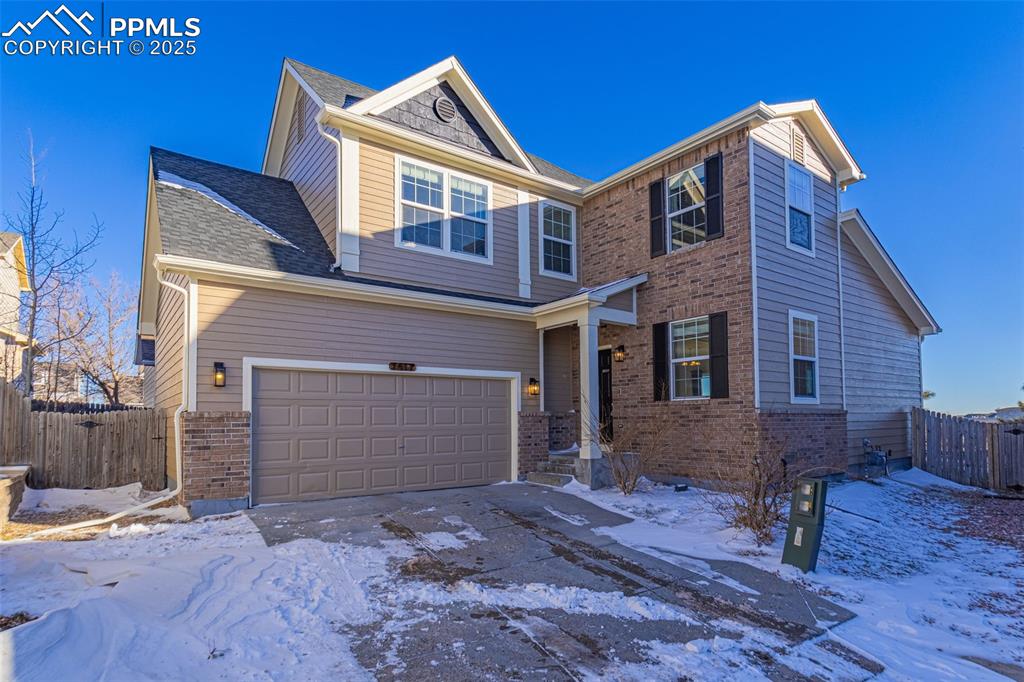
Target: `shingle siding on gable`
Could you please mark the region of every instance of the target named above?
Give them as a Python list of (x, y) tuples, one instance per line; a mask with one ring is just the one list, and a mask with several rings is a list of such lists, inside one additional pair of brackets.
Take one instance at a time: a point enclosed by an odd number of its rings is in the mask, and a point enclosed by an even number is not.
[[(499, 158), (504, 158), (500, 151), (452, 88), (446, 83), (440, 83), (380, 114), (380, 117), (402, 126), (446, 141), (479, 152)], [(455, 119), (449, 123), (440, 120), (434, 112), (434, 103), (437, 97), (445, 96), (455, 104), (457, 111)]]
[(753, 143), (754, 188), (758, 319), (758, 342), (761, 408), (766, 409), (814, 409), (818, 406), (791, 405), (790, 395), (789, 328), (788, 310), (792, 309), (818, 316), (818, 360), (820, 407), (842, 408), (842, 375), (840, 349), (838, 275), (836, 232), (837, 206), (834, 186), (814, 173), (814, 257), (795, 251), (786, 247), (786, 206), (785, 169), (789, 151), (787, 132), (784, 157), (781, 146), (762, 144), (760, 135)]
[(921, 405), (920, 346), (916, 330), (907, 316), (849, 238), (844, 234), (842, 240), (842, 257), (845, 352), (850, 465), (862, 462), (862, 438), (868, 438), (876, 448), (893, 451), (893, 457), (909, 456), (908, 444), (909, 408)]
[(300, 89), (297, 98), (283, 156), (280, 177), (292, 181), (313, 218), (330, 249), (336, 254), (336, 152), (332, 144), (319, 134), (316, 118), (319, 109), (308, 95)]

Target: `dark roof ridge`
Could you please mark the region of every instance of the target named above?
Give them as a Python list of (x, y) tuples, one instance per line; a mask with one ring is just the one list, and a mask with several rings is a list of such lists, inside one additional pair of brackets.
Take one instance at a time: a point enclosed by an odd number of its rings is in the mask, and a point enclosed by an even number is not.
[(166, 154), (191, 160), (230, 170), (236, 172), (240, 172), (261, 177), (270, 180), (283, 183), (293, 184), (291, 180), (265, 174), (260, 172), (234, 166), (204, 158), (167, 149), (151, 145), (150, 150), (151, 155), (155, 152), (161, 154)]

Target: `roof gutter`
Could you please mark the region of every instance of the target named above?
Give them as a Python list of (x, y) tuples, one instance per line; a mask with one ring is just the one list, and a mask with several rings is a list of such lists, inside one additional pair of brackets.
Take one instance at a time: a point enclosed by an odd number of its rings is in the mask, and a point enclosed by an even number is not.
[(154, 266), (158, 272), (170, 270), (187, 274), (199, 275), (206, 280), (236, 283), (287, 291), (412, 307), (429, 308), (487, 316), (526, 320), (533, 320), (533, 308), (502, 303), (468, 299), (459, 297), (420, 291), (394, 288), (344, 280), (334, 280), (321, 277), (295, 274), (192, 258), (162, 254), (154, 256)]

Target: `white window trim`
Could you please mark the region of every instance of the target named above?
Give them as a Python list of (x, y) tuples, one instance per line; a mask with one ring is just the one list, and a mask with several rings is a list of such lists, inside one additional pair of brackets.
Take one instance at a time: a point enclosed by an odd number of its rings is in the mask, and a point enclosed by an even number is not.
[(710, 371), (710, 354), (704, 355), (681, 358), (673, 358), (672, 329), (675, 325), (697, 320), (702, 319), (708, 319), (708, 327), (709, 349), (710, 352), (710, 315), (700, 315), (694, 317), (673, 321), (668, 324), (668, 333), (669, 337), (667, 341), (668, 352), (670, 395), (670, 400), (675, 401), (689, 401), (710, 400), (711, 396), (676, 396), (675, 391), (676, 390), (675, 373), (674, 368), (676, 364), (687, 361), (708, 359), (709, 363), (709, 373)]
[[(494, 249), (493, 228), (494, 198), (493, 183), (461, 171), (455, 171), (423, 160), (395, 154), (395, 213), (394, 243), (397, 248), (411, 251), (434, 254), (480, 264), (493, 265), (493, 253)], [(484, 185), (488, 192), (486, 218), (485, 222), (487, 253), (486, 257), (451, 250), (451, 219), (465, 217), (461, 214), (453, 214), (450, 209), (451, 201), (450, 196), (452, 176)], [(443, 175), (442, 209), (413, 202), (404, 202), (402, 198), (402, 178), (401, 167), (403, 162), (430, 169)], [(431, 212), (442, 213), (442, 248), (437, 248), (402, 240), (402, 207), (405, 203)]]
[[(538, 204), (537, 223), (538, 233), (538, 271), (540, 275), (574, 282), (577, 281), (578, 264), (577, 251), (577, 217), (576, 208), (568, 204), (549, 199), (539, 199)], [(550, 239), (563, 243), (568, 243), (571, 248), (571, 257), (572, 273), (570, 274), (547, 270), (544, 265), (544, 239)], [(544, 232), (544, 210), (545, 206), (557, 207), (567, 211), (571, 214), (571, 241), (567, 242), (556, 237), (546, 236)]]
[[(817, 242), (817, 237), (815, 227), (815, 174), (808, 168), (797, 163), (791, 159), (787, 159), (784, 173), (785, 205), (785, 224), (786, 248), (814, 258)], [(791, 168), (795, 168), (800, 172), (806, 173), (810, 180), (810, 214), (811, 248), (807, 249), (801, 245), (793, 243), (790, 239), (790, 209), (791, 203), (789, 193), (789, 176)]]
[[(670, 186), (673, 179), (686, 173), (699, 165), (703, 165), (704, 161), (701, 161), (685, 169), (666, 178), (664, 184), (664, 191), (663, 204), (665, 211), (665, 226), (666, 252), (669, 253), (691, 249), (707, 241), (706, 236), (705, 239), (693, 244), (685, 244), (679, 247), (673, 248), (672, 233), (672, 217), (697, 210), (706, 206), (706, 176), (705, 179), (705, 201), (671, 213), (668, 210), (669, 206)], [(705, 232), (706, 234), (707, 217), (705, 211)]]
[[(788, 315), (788, 343), (789, 353), (788, 370), (790, 399), (792, 404), (820, 404), (820, 358), (819, 335), (819, 324), (817, 316), (812, 314), (790, 309)], [(793, 342), (793, 319), (798, 319), (813, 322), (814, 326), (814, 340), (815, 356), (795, 356)], [(815, 362), (814, 383), (815, 397), (798, 396), (795, 393), (795, 377), (793, 371), (793, 363), (795, 359), (808, 360)]]

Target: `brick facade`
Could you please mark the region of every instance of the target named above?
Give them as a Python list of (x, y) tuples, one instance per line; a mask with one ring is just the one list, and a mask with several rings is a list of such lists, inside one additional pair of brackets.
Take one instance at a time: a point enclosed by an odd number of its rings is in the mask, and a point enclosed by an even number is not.
[(547, 459), (549, 450), (549, 414), (545, 412), (525, 412), (520, 412), (518, 423), (519, 453), (518, 472), (513, 472), (517, 475), (524, 475), (537, 469), (537, 464)]
[(577, 411), (570, 412), (555, 412), (549, 413), (549, 446), (551, 450), (564, 450), (579, 442), (579, 428), (580, 416)]
[(762, 411), (759, 416), (762, 429), (768, 436), (786, 445), (786, 458), (787, 466), (793, 474), (825, 475), (845, 472), (847, 468), (847, 423), (846, 412), (841, 410), (825, 410), (810, 412), (792, 412)]
[(187, 503), (197, 500), (224, 500), (244, 498), (249, 495), (250, 444), (251, 438), (249, 411), (233, 412), (186, 412), (182, 415), (184, 424), (182, 459), (183, 477), (182, 502)]
[[(649, 420), (667, 412), (675, 430), (670, 440), (679, 446), (651, 463), (650, 473), (657, 476), (706, 476), (710, 464), (727, 476), (739, 473), (745, 460), (747, 434), (756, 419), (753, 398), (753, 331), (747, 131), (740, 131), (711, 142), (588, 199), (582, 213), (582, 268), (586, 287), (642, 272), (648, 273), (648, 282), (637, 289), (638, 327), (602, 326), (599, 335), (600, 345), (625, 346), (626, 359), (612, 364), (613, 418)], [(710, 400), (678, 401), (653, 401), (652, 325), (719, 312), (728, 312), (729, 397)], [(693, 245), (654, 258), (650, 256), (649, 229), (649, 183), (690, 167), (718, 151), (723, 155), (724, 235), (718, 239)]]

